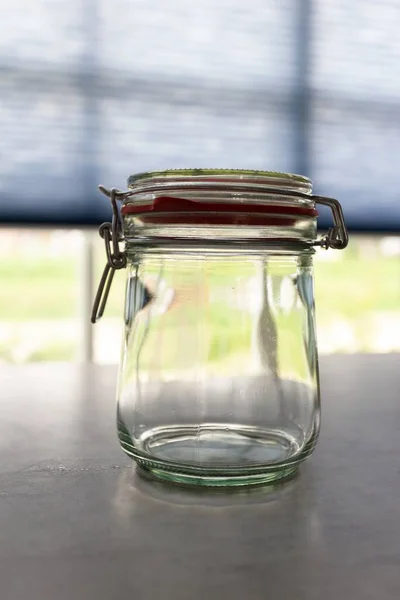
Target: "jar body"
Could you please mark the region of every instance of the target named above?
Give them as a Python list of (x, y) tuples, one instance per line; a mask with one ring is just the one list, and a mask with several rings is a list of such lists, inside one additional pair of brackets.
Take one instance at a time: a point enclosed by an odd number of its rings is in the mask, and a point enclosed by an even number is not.
[(216, 250), (205, 247), (189, 250), (182, 248), (128, 248), (128, 259), (123, 350), (120, 370), (118, 396), (118, 435), (124, 451), (157, 477), (180, 482), (209, 485), (243, 485), (269, 482), (290, 475), (314, 448), (318, 436), (320, 417), (318, 366), (315, 329), (312, 266), (313, 249), (268, 249), (268, 245), (245, 251), (228, 242)]

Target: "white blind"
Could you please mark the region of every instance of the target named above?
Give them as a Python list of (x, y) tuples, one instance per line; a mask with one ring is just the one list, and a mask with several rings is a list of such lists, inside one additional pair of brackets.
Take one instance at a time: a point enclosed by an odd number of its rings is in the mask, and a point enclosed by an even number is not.
[(311, 170), (319, 191), (336, 196), (343, 201), (347, 219), (357, 227), (400, 229), (400, 171), (398, 167), (400, 156), (398, 149), (400, 136), (400, 38), (398, 31), (400, 20), (400, 2), (396, 0), (351, 0), (319, 0), (314, 3), (312, 18), (313, 41), (312, 46), (310, 76), (312, 99), (310, 136), (311, 140)]
[(400, 21), (400, 2), (384, 0), (378, 3), (367, 0), (281, 0), (277, 2), (229, 0), (168, 0), (16, 0), (2, 11), (0, 46), (0, 151), (0, 218), (4, 221), (17, 221), (84, 224), (98, 222), (110, 213), (105, 199), (96, 192), (97, 183), (124, 188), (127, 176), (138, 171), (183, 167), (233, 167), (301, 172), (313, 178), (318, 192), (337, 196), (343, 203), (347, 219), (353, 227), (376, 229), (400, 227), (400, 203), (397, 198), (398, 179), (396, 145), (400, 131), (400, 80), (398, 74), (400, 39), (395, 28)]

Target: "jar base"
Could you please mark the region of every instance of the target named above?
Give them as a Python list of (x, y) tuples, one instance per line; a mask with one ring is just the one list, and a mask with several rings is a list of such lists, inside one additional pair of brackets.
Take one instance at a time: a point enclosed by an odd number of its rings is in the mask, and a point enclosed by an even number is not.
[(137, 461), (138, 463), (139, 471), (143, 471), (158, 480), (168, 482), (193, 486), (210, 487), (219, 487), (217, 488), (229, 487), (268, 485), (293, 477), (296, 473), (298, 469), (298, 465), (293, 466), (262, 474), (238, 476), (230, 476), (226, 475), (222, 476), (193, 475), (153, 468), (145, 465), (141, 461)]
[(302, 447), (295, 438), (279, 430), (229, 424), (204, 424), (200, 427), (188, 425), (157, 427), (149, 430), (134, 444), (125, 427), (119, 423), (119, 438), (124, 451), (138, 462), (139, 467), (159, 479), (184, 484), (219, 487), (226, 486), (245, 486), (271, 483), (293, 475), (302, 461), (311, 451), (315, 444), (310, 442)]

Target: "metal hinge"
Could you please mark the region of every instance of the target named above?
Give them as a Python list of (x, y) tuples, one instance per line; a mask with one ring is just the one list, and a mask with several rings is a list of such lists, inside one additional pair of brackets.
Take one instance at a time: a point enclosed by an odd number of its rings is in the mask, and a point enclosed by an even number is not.
[(316, 204), (326, 205), (331, 209), (333, 218), (334, 226), (328, 229), (328, 233), (315, 243), (315, 245), (319, 245), (323, 248), (344, 249), (348, 244), (348, 233), (341, 205), (339, 201), (333, 198), (312, 195), (312, 198)]
[(99, 229), (99, 234), (104, 240), (107, 259), (94, 301), (91, 316), (91, 322), (95, 323), (102, 317), (105, 308), (115, 271), (126, 267), (127, 261), (125, 251), (120, 249), (120, 244), (123, 240), (123, 231), (121, 219), (118, 208), (117, 201), (121, 200), (130, 193), (121, 191), (115, 188), (109, 190), (100, 185), (99, 190), (110, 198), (113, 213), (111, 222), (106, 222), (101, 225)]

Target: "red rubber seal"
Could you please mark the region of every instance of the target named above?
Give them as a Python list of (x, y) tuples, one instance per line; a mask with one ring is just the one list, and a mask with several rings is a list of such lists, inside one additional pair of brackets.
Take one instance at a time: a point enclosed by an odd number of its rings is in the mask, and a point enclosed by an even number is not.
[(303, 206), (297, 206), (267, 205), (243, 203), (208, 203), (167, 196), (161, 196), (146, 204), (132, 203), (124, 205), (121, 210), (121, 215), (137, 215), (143, 223), (207, 225), (265, 225), (288, 226), (292, 225), (300, 218), (305, 217), (314, 218), (318, 217), (318, 211), (314, 208)]

